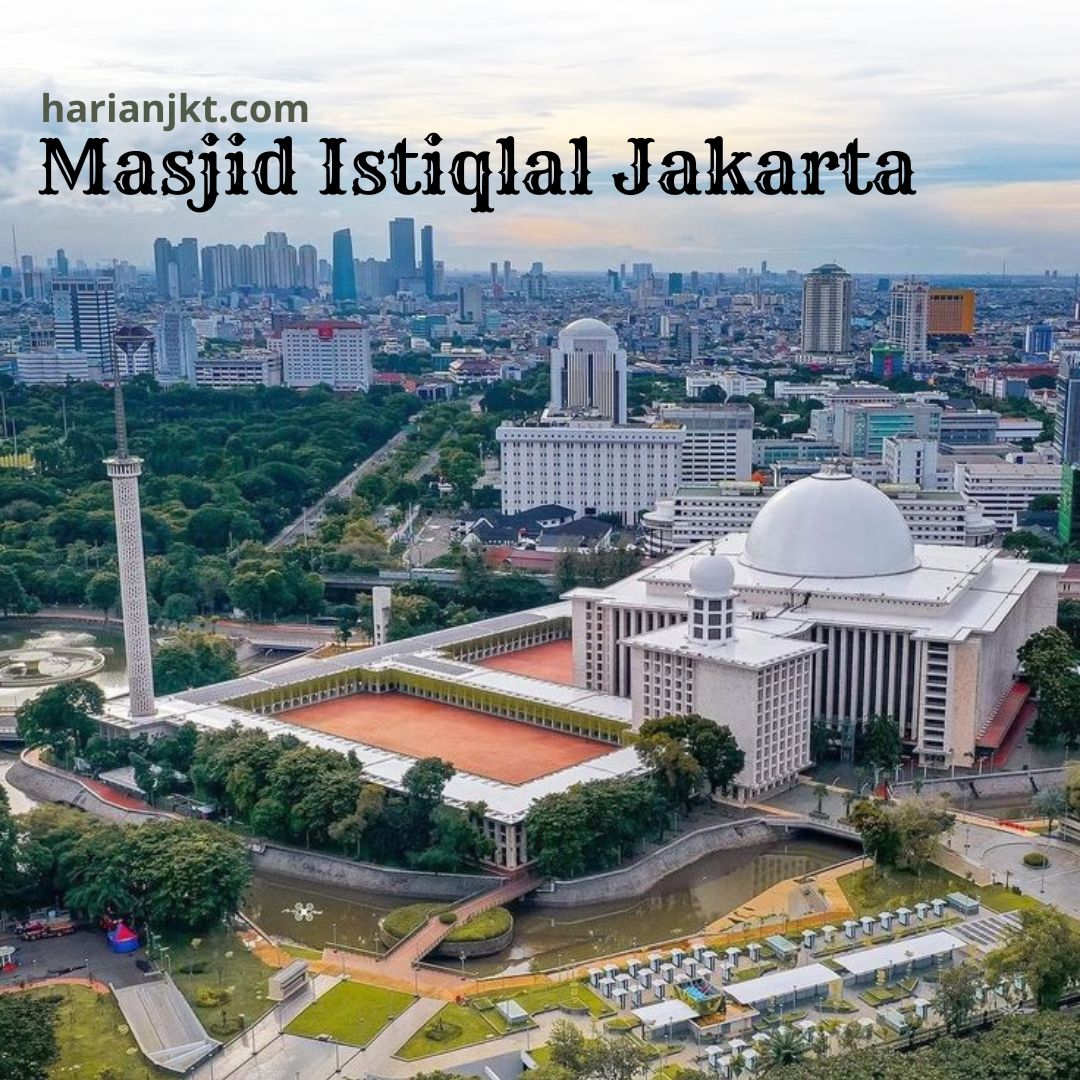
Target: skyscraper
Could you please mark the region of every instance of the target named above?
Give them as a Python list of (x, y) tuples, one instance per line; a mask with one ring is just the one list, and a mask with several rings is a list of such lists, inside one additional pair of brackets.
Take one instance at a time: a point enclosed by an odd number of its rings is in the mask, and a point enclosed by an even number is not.
[(432, 225), (426, 225), (421, 228), (421, 270), (424, 286), (425, 296), (431, 298), (436, 295), (435, 285), (434, 231)]
[(389, 242), (391, 271), (394, 280), (393, 287), (396, 291), (400, 286), (402, 281), (409, 281), (416, 275), (415, 228), (413, 218), (395, 218), (389, 224)]
[(52, 284), (52, 301), (56, 347), (59, 352), (84, 352), (100, 378), (107, 375), (114, 369), (114, 339), (117, 323), (115, 295), (113, 283), (104, 279), (55, 279)]
[(617, 333), (609, 326), (598, 319), (584, 318), (570, 323), (559, 332), (557, 344), (551, 351), (551, 408), (557, 412), (587, 413), (620, 425), (627, 422), (627, 353), (620, 348)]
[(335, 302), (339, 302), (355, 300), (357, 296), (356, 281), (353, 258), (353, 250), (350, 230), (346, 228), (335, 232), (332, 239), (333, 268), (332, 297)]
[(1058, 351), (1059, 367), (1056, 386), (1056, 421), (1054, 442), (1064, 467), (1080, 463), (1080, 350), (1064, 349)]
[(810, 354), (845, 354), (851, 352), (851, 324), (853, 300), (853, 284), (851, 276), (837, 264), (823, 264), (805, 276), (803, 283), (801, 346), (803, 351)]
[(916, 364), (927, 361), (929, 355), (927, 347), (930, 289), (926, 283), (910, 278), (902, 282), (893, 284), (890, 295), (890, 309), (888, 343), (902, 349), (907, 363)]
[(142, 459), (129, 455), (121, 380), (118, 370), (113, 368), (116, 439), (116, 452), (103, 463), (112, 482), (123, 624), (129, 687), (129, 708), (132, 719), (148, 718), (155, 714), (155, 703), (139, 490)]
[(198, 297), (200, 290), (200, 267), (198, 245), (196, 238), (183, 238), (178, 245), (173, 245), (167, 238), (159, 237), (154, 241), (154, 263), (157, 294), (161, 299), (190, 298)]
[(301, 289), (315, 291), (318, 287), (318, 258), (317, 249), (312, 245), (306, 244), (300, 246), (297, 253), (298, 259), (298, 284)]
[(193, 322), (183, 311), (177, 308), (169, 308), (161, 312), (156, 329), (156, 360), (155, 369), (161, 383), (184, 382), (194, 385), (197, 354), (197, 340)]
[(64, 248), (59, 248), (56, 253), (55, 267), (57, 276), (62, 277), (67, 277), (69, 273), (69, 265)]

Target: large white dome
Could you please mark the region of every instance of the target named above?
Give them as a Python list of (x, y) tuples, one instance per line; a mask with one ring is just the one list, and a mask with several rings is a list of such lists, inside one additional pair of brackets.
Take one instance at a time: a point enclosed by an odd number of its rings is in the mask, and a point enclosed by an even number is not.
[(595, 339), (617, 339), (617, 333), (611, 326), (600, 320), (593, 318), (581, 318), (567, 324), (559, 333), (559, 337)]
[(808, 577), (847, 578), (900, 574), (916, 569), (918, 565), (909, 529), (899, 509), (887, 496), (868, 483), (843, 473), (820, 472), (783, 488), (767, 501), (751, 526), (741, 559), (746, 565), (762, 571)]

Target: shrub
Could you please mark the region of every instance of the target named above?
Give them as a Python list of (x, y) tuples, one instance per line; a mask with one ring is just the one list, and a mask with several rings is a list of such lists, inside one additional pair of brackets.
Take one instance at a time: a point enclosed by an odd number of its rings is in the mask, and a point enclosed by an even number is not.
[(229, 1037), (239, 1032), (242, 1026), (238, 1016), (227, 1017), (223, 1020), (220, 1019), (208, 1025), (210, 1032), (214, 1035), (220, 1037)]
[(1025, 866), (1036, 868), (1044, 868), (1048, 866), (1050, 861), (1044, 853), (1036, 851), (1032, 851), (1024, 855), (1022, 860)]
[(400, 939), (410, 934), (426, 922), (433, 912), (437, 911), (442, 905), (430, 903), (418, 903), (397, 908), (389, 912), (382, 920), (382, 929), (387, 936), (394, 939)]
[(445, 925), (453, 925), (457, 920), (457, 914), (452, 911), (447, 911), (440, 914), (438, 918), (440, 922)]
[(457, 943), (485, 941), (501, 936), (513, 928), (513, 918), (505, 907), (494, 907), (472, 917), (450, 932), (445, 941), (450, 944)]
[(209, 964), (205, 961), (200, 960), (185, 963), (178, 968), (178, 971), (183, 974), (205, 974), (209, 969)]
[(195, 994), (195, 1002), (197, 1006), (204, 1008), (211, 1008), (223, 1006), (231, 1000), (232, 994), (228, 988), (222, 987), (199, 986)]
[(461, 1034), (462, 1030), (460, 1025), (440, 1019), (423, 1030), (424, 1037), (430, 1041), (439, 1042), (447, 1041), (455, 1038)]

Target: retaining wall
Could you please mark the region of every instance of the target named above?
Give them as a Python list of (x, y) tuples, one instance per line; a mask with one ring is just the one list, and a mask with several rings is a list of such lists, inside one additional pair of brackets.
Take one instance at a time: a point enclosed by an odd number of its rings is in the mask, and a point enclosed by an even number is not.
[(29, 762), (22, 757), (13, 763), (7, 773), (8, 782), (29, 797), (39, 802), (51, 802), (71, 805), (103, 819), (123, 824), (137, 824), (170, 817), (171, 815), (152, 810), (140, 811), (117, 806), (104, 800), (83, 785), (75, 778)]
[(425, 873), (409, 870), (402, 870), (358, 862), (331, 855), (288, 848), (273, 844), (267, 844), (252, 853), (255, 870), (270, 875), (407, 898), (455, 901), (493, 887), (501, 879), (485, 875)]
[[(982, 775), (977, 774), (954, 778), (945, 777), (925, 780), (921, 782), (920, 792), (926, 794), (947, 794), (955, 801), (967, 800), (966, 805), (972, 812), (978, 812), (978, 797), (994, 797), (1033, 794), (1032, 780), (1039, 790), (1064, 784), (1065, 772), (1063, 768), (1014, 771)], [(905, 797), (916, 794), (912, 781), (893, 785), (894, 795)]]
[[(619, 900), (645, 894), (663, 878), (716, 851), (766, 844), (775, 840), (786, 831), (782, 826), (757, 818), (707, 826), (676, 838), (666, 845), (642, 857), (631, 865), (605, 873), (579, 879), (554, 882), (554, 891), (541, 889), (532, 895), (532, 902), (539, 906), (563, 907)], [(792, 826), (801, 829), (806, 827), (800, 822)]]

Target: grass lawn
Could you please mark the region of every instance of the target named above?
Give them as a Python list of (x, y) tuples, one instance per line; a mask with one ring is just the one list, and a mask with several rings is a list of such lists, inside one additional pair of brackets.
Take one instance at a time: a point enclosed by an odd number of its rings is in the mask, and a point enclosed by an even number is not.
[(395, 1019), (415, 1000), (411, 995), (366, 984), (347, 981), (335, 986), (305, 1010), (287, 1026), (286, 1031), (293, 1035), (313, 1037), (326, 1033), (338, 1042), (361, 1047), (366, 1046), (390, 1020)]
[(945, 896), (948, 892), (957, 891), (979, 900), (985, 907), (998, 912), (1027, 909), (1042, 906), (1037, 899), (1025, 894), (1016, 894), (1001, 885), (979, 887), (960, 877), (933, 865), (928, 865), (918, 877), (911, 871), (896, 869), (878, 870), (873, 867), (858, 870), (839, 878), (838, 883), (857, 914), (872, 914), (902, 906), (913, 907), (915, 902)]
[(411, 933), (419, 927), (433, 914), (446, 908), (446, 904), (427, 902), (422, 902), (397, 908), (389, 912), (383, 919), (383, 928), (387, 935), (396, 939), (402, 938)]
[(418, 1031), (396, 1052), (395, 1057), (410, 1061), (481, 1043), (507, 1032), (506, 1024), (495, 1010), (481, 1011), (470, 1006), (451, 1003), (443, 1007), (425, 1027)]
[(505, 907), (495, 907), (477, 914), (452, 930), (445, 940), (448, 943), (484, 941), (507, 933), (513, 927), (513, 919)]
[(50, 1080), (67, 1080), (74, 1077), (90, 1078), (106, 1067), (112, 1068), (120, 1080), (144, 1080), (148, 1077), (163, 1078), (172, 1075), (156, 1068), (143, 1058), (125, 1024), (121, 1012), (110, 994), (100, 995), (86, 987), (58, 986), (28, 991), (31, 996), (63, 995), (64, 1001), (58, 1005), (56, 1031), (60, 1056), (49, 1072)]
[(239, 936), (223, 928), (216, 928), (201, 936), (171, 935), (163, 939), (171, 958), (171, 974), (177, 986), (191, 1004), (200, 1020), (215, 1038), (228, 1037), (228, 1033), (214, 1032), (213, 1027), (221, 1023), (222, 1006), (200, 1007), (196, 999), (200, 987), (229, 990), (229, 1001), (223, 1006), (230, 1025), (243, 1013), (247, 1027), (274, 1005), (266, 996), (268, 978), (275, 972), (248, 950)]
[(494, 1002), (513, 999), (532, 1015), (564, 1006), (576, 1010), (586, 1007), (592, 1017), (600, 1018), (614, 1014), (614, 1009), (588, 986), (581, 982), (544, 983), (521, 991), (507, 990), (484, 996)]

